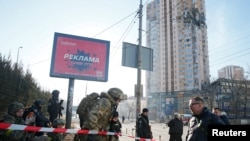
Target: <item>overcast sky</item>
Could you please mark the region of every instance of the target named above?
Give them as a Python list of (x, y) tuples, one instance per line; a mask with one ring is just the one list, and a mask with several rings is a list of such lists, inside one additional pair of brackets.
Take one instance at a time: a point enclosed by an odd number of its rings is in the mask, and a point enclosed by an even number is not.
[[(110, 51), (109, 74), (108, 82), (97, 82), (81, 80), (75, 80), (74, 93), (74, 105), (76, 105), (85, 94), (87, 85), (87, 93), (105, 91), (112, 87), (119, 87), (130, 96), (134, 95), (134, 86), (137, 82), (137, 70), (135, 69), (121, 66), (121, 62), (122, 42), (126, 42), (138, 44), (138, 18), (135, 17), (139, 6), (140, 0), (110, 0), (106, 1), (100, 0), (74, 0), (70, 1), (64, 0), (52, 0), (34, 1), (24, 0), (20, 1), (8, 0), (0, 0), (0, 32), (0, 52), (8, 57), (9, 53), (14, 63), (17, 59), (18, 48), (22, 46), (23, 48), (19, 50), (19, 62), (25, 69), (29, 69), (41, 87), (49, 90), (58, 89), (61, 93), (60, 97), (66, 100), (68, 88), (68, 79), (56, 78), (49, 76), (54, 34), (56, 32), (111, 41)], [(206, 11), (208, 31), (208, 36), (209, 54), (211, 78), (217, 78), (217, 71), (221, 68), (227, 65), (236, 65), (241, 66), (248, 71), (250, 49), (249, 45), (250, 39), (250, 23), (249, 10), (250, 0), (206, 0)], [(144, 7), (143, 26), (145, 31), (145, 4), (151, 1), (143, 0)], [(145, 80), (145, 71), (142, 71), (142, 84)], [(145, 32), (141, 43), (145, 44)]]

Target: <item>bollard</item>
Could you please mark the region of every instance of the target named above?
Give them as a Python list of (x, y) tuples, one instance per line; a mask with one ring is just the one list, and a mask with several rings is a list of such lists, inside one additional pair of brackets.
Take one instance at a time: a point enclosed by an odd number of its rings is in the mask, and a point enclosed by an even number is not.
[(159, 141), (161, 141), (161, 135), (159, 135)]
[(134, 133), (134, 130), (136, 129), (132, 128), (132, 136), (134, 136), (133, 131)]
[(126, 134), (128, 134), (127, 131), (127, 127), (126, 130)]

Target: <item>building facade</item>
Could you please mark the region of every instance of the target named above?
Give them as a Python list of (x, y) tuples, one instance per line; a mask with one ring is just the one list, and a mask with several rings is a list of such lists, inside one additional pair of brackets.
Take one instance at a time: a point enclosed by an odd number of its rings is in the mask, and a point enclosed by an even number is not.
[(222, 109), (222, 111), (226, 112), (228, 117), (229, 118), (238, 119), (240, 118), (245, 119), (249, 119), (250, 117), (250, 81), (248, 80), (240, 80), (230, 79), (220, 78), (210, 84), (210, 87), (215, 87), (211, 89), (214, 91), (209, 91), (209, 98), (213, 99), (214, 102), (209, 104), (212, 104), (211, 107), (218, 107)]
[(231, 65), (224, 67), (219, 70), (218, 73), (218, 77), (221, 78), (230, 79), (239, 80), (243, 80), (244, 78), (244, 71), (243, 67)]
[[(209, 81), (209, 68), (208, 53), (207, 32), (207, 28), (205, 20), (205, 0), (155, 0), (147, 5), (147, 39), (146, 46), (152, 48), (154, 53), (153, 58), (153, 72), (146, 72), (146, 91), (148, 97), (154, 97), (153, 95), (158, 93), (177, 94), (183, 97), (183, 99), (175, 102), (178, 107), (174, 107), (174, 111), (177, 112), (184, 113), (183, 108), (188, 100), (185, 96), (185, 92), (196, 91), (200, 90), (201, 84), (205, 81)], [(166, 113), (166, 105), (167, 99), (165, 99), (162, 104), (162, 111)]]

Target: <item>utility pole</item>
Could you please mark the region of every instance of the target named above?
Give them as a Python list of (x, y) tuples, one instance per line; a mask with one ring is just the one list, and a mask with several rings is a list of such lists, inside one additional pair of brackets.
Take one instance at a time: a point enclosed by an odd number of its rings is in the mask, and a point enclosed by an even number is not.
[(140, 99), (142, 95), (141, 88), (141, 73), (142, 61), (141, 56), (142, 40), (142, 10), (143, 6), (142, 4), (142, 0), (140, 0), (139, 10), (138, 14), (139, 14), (139, 42), (137, 50), (138, 57), (137, 60), (138, 58), (137, 62), (138, 60), (137, 67), (137, 85), (136, 89), (137, 87), (136, 94), (137, 99), (136, 102), (136, 115), (137, 117), (140, 113), (141, 107), (141, 99)]
[[(139, 43), (137, 49), (137, 58), (138, 56), (137, 61), (138, 61), (137, 64), (137, 83), (136, 98), (137, 96), (136, 103), (136, 119), (137, 117), (140, 113), (141, 107), (141, 98), (142, 94), (141, 89), (141, 75), (142, 61), (141, 56), (142, 40), (142, 10), (143, 6), (142, 4), (142, 0), (140, 0), (139, 11), (138, 10), (139, 20), (139, 40), (138, 38)], [(137, 138), (138, 135), (137, 130), (136, 128), (136, 132), (135, 134)], [(137, 128), (137, 124), (136, 127)]]

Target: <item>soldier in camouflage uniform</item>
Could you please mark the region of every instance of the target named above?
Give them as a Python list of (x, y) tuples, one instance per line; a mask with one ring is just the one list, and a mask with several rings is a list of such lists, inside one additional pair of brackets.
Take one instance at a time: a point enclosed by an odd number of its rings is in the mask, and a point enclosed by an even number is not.
[[(125, 100), (127, 99), (127, 95), (122, 93), (124, 92), (118, 88), (110, 88), (107, 93), (101, 93), (100, 98), (94, 105), (91, 109), (83, 125), (83, 129), (89, 130), (104, 131), (108, 131), (110, 126), (110, 121), (112, 120), (112, 116), (114, 112), (116, 112), (117, 107), (121, 101), (121, 100)], [(106, 141), (108, 140), (108, 136), (104, 135), (105, 136), (97, 135), (93, 135), (89, 134), (87, 138), (81, 138), (81, 141)]]
[[(65, 137), (65, 133), (49, 133), (48, 135), (50, 139), (50, 141), (63, 141)], [(63, 119), (60, 119), (58, 118), (54, 120), (53, 123), (53, 128), (64, 128), (65, 122)]]
[[(5, 116), (3, 120), (3, 122), (13, 124), (20, 124), (24, 125), (24, 121), (22, 117), (23, 116), (24, 108), (23, 104), (18, 102), (12, 102), (8, 107), (8, 112)], [(25, 141), (25, 132), (20, 130), (1, 130), (0, 133), (0, 141)]]

